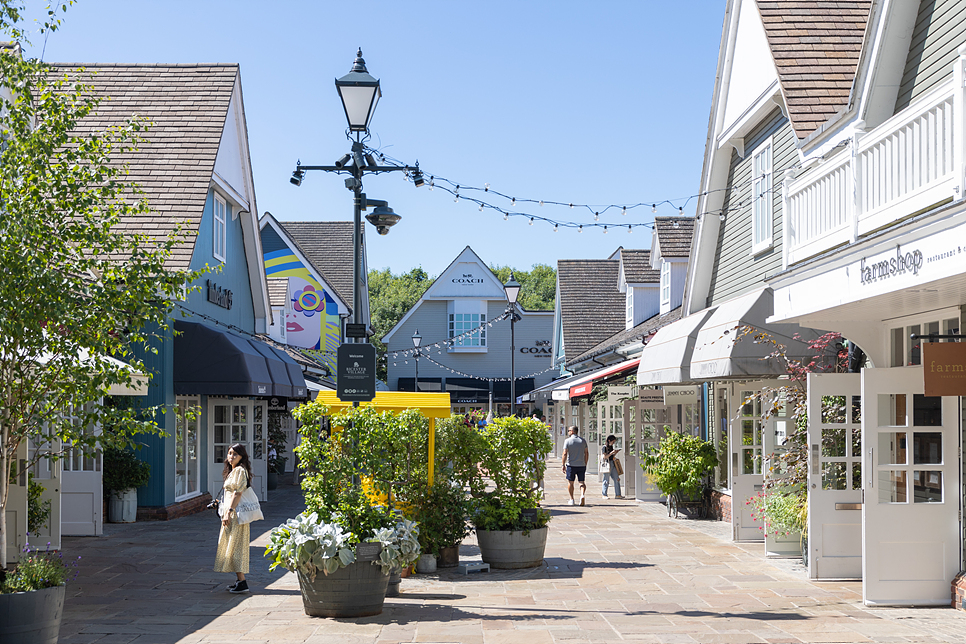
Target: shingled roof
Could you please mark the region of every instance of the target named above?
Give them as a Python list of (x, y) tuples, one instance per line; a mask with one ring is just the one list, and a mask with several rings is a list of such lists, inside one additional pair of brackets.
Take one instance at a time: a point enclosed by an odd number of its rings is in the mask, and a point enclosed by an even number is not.
[(650, 250), (632, 250), (622, 249), (620, 257), (623, 268), (625, 281), (629, 284), (647, 284), (660, 282), (660, 271), (652, 269), (650, 263)]
[(557, 260), (557, 279), (565, 358), (568, 364), (576, 357), (625, 327), (625, 295), (617, 290), (617, 280), (619, 268), (619, 260)]
[(304, 255), (323, 275), (326, 280), (336, 291), (339, 296), (351, 307), (354, 301), (353, 266), (353, 223), (349, 221), (302, 221), (298, 222), (279, 222)]
[(239, 74), (238, 64), (99, 64), (55, 63), (51, 74), (93, 86), (93, 94), (104, 98), (95, 112), (81, 122), (74, 133), (99, 132), (124, 123), (135, 115), (150, 125), (137, 151), (112, 155), (112, 164), (126, 164), (130, 170), (127, 179), (140, 186), (152, 210), (151, 214), (129, 218), (120, 224), (138, 232), (160, 237), (169, 235), (178, 223), (183, 223), (186, 242), (175, 248), (169, 266), (175, 269), (185, 269), (189, 267), (208, 192), (233, 90)]
[(678, 307), (666, 313), (654, 316), (629, 329), (625, 329), (609, 337), (590, 349), (574, 358), (572, 362), (568, 362), (568, 367), (593, 358), (613, 351), (623, 346), (635, 343), (647, 338), (657, 332), (661, 328), (681, 319), (682, 307)]
[(660, 256), (672, 258), (690, 256), (692, 238), (694, 230), (694, 217), (655, 217), (654, 229)]
[(768, 42), (776, 65), (790, 120), (799, 139), (804, 139), (848, 104), (871, 5), (871, 0), (756, 0)]

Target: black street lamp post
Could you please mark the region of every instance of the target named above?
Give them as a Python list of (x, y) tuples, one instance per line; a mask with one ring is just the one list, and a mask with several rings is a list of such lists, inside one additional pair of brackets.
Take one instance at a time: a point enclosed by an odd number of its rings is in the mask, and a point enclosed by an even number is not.
[(519, 319), (516, 309), (516, 302), (521, 286), (515, 279), (511, 271), (508, 282), (504, 285), (505, 294), (508, 302), (508, 312), (510, 316), (511, 343), (510, 348), (510, 414), (512, 417), (515, 413), (515, 348), (514, 325), (516, 320)]
[(414, 390), (417, 394), (419, 392), (418, 385), (418, 361), (420, 352), (419, 350), (422, 338), (417, 329), (412, 337), (413, 346), (415, 350), (414, 354), (415, 362), (415, 377)]

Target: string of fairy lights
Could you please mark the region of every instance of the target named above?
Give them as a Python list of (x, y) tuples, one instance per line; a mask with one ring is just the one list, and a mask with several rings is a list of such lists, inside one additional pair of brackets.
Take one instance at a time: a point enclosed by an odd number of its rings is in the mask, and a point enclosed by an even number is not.
[(462, 344), (462, 340), (478, 334), (486, 328), (492, 328), (493, 324), (508, 319), (510, 314), (510, 311), (506, 311), (490, 320), (484, 321), (462, 333), (446, 339), (426, 344), (418, 348), (396, 350), (391, 352), (391, 358), (396, 361), (401, 355), (403, 359), (414, 356), (418, 352), (421, 358), (428, 354), (432, 349), (436, 349), (438, 354), (442, 354), (443, 348), (451, 348), (458, 344)]
[[(654, 228), (654, 221), (602, 221), (601, 217), (618, 212), (624, 217), (640, 209), (650, 209), (651, 214), (657, 216), (659, 208), (666, 210), (668, 206), (677, 211), (668, 217), (701, 219), (705, 215), (717, 215), (722, 222), (726, 220), (728, 212), (743, 208), (757, 198), (776, 194), (776, 189), (772, 187), (721, 208), (688, 215), (684, 209), (693, 200), (716, 193), (753, 186), (755, 181), (761, 181), (762, 186), (772, 183), (761, 180), (764, 176), (755, 176), (734, 184), (677, 199), (665, 199), (627, 204), (588, 204), (547, 199), (519, 198), (492, 188), (488, 182), (481, 187), (453, 181), (437, 174), (429, 174), (420, 169), (418, 162), (403, 174), (405, 180), (413, 182), (416, 187), (427, 186), (430, 191), (438, 189), (452, 196), (456, 203), (462, 201), (476, 205), (480, 212), (490, 211), (501, 214), (504, 220), (515, 218), (525, 218), (531, 226), (538, 222), (552, 226), (553, 232), (558, 232), (561, 228), (575, 230), (581, 234), (585, 229), (599, 229), (604, 233), (625, 230), (629, 234), (636, 228)], [(523, 205), (562, 207), (572, 210), (585, 211), (594, 217), (591, 222), (541, 215), (514, 209), (518, 204)], [(399, 165), (406, 165), (401, 161), (388, 156), (384, 152), (366, 147), (367, 151), (381, 161)]]
[[(494, 382), (508, 382), (512, 379), (508, 377), (482, 377), (478, 375), (468, 374), (441, 363), (428, 356), (421, 356), (419, 358), (428, 360), (438, 367), (451, 373), (461, 376), (474, 379), (479, 381)], [(514, 380), (528, 379), (552, 371), (560, 369), (551, 366), (543, 370), (532, 373), (527, 375), (515, 376)], [(404, 362), (408, 365), (408, 360)]]

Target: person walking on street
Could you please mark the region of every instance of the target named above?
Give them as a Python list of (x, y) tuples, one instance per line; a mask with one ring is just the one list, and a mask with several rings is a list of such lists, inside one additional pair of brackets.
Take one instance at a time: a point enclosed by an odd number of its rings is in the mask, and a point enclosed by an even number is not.
[(237, 443), (230, 446), (224, 463), (223, 476), (224, 497), (222, 502), (224, 507), (214, 569), (215, 572), (235, 572), (237, 581), (226, 588), (231, 592), (237, 594), (250, 592), (245, 575), (249, 570), (250, 524), (240, 525), (235, 511), (241, 499), (242, 494), (251, 482), (251, 463), (244, 445)]
[(569, 436), (564, 444), (563, 457), (563, 468), (568, 484), (568, 491), (570, 498), (567, 505), (574, 505), (574, 480), (579, 480), (581, 492), (579, 504), (585, 506), (586, 485), (585, 480), (587, 463), (589, 459), (589, 448), (587, 442), (579, 436), (579, 430), (577, 426), (571, 426), (568, 431)]
[(615, 447), (616, 436), (610, 434), (606, 440), (605, 444), (602, 448), (602, 462), (607, 464), (606, 472), (603, 473), (602, 494), (603, 498), (607, 498), (609, 482), (613, 478), (615, 491), (615, 499), (623, 499), (621, 492), (620, 477), (613, 460), (620, 454)]

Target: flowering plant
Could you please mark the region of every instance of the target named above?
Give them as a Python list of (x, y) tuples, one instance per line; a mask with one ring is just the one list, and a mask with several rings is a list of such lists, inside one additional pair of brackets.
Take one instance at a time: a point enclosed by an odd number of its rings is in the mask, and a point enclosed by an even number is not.
[(28, 592), (64, 585), (68, 580), (76, 578), (76, 570), (72, 578), (70, 575), (77, 562), (65, 562), (62, 553), (54, 553), (50, 551), (50, 542), (44, 552), (36, 550), (31, 550), (29, 542), (24, 548), (16, 568), (12, 573), (8, 573), (0, 585), (0, 594)]
[(786, 536), (792, 533), (804, 530), (807, 516), (807, 496), (796, 488), (784, 487), (764, 490), (753, 496), (746, 501), (746, 505), (752, 506), (752, 519), (759, 522), (759, 529), (773, 534), (777, 536)]

